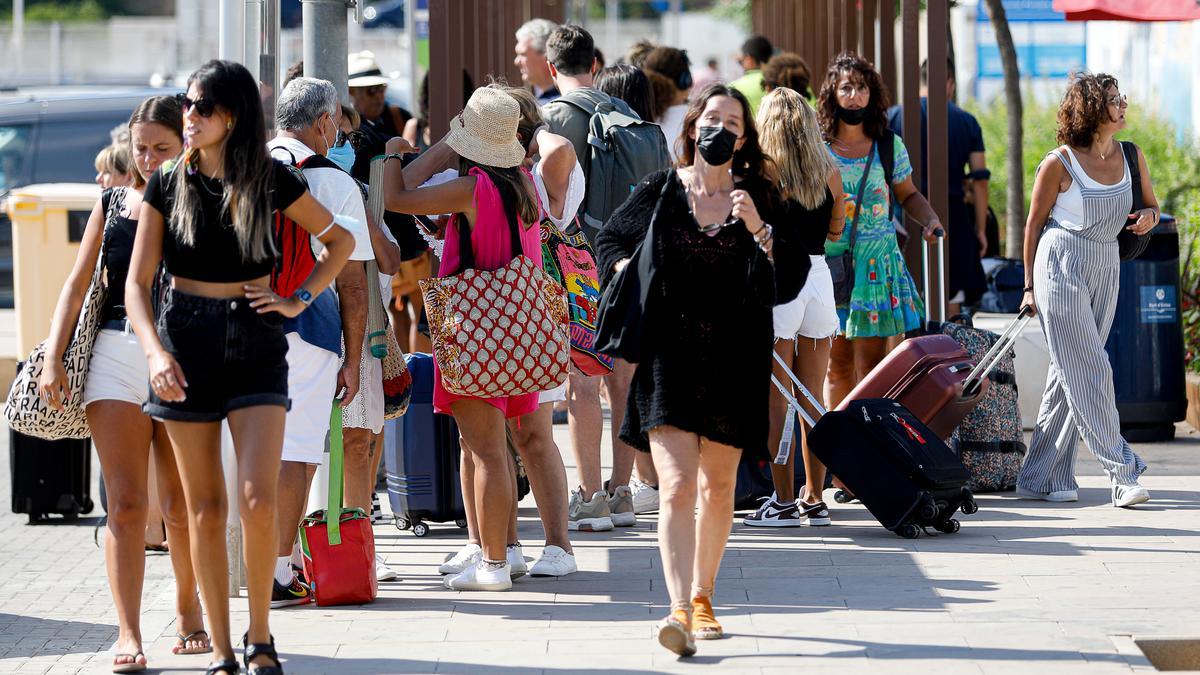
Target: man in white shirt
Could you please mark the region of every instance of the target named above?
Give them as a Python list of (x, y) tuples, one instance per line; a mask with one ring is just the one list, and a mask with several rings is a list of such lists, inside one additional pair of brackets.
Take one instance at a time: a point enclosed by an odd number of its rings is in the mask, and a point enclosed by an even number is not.
[[(313, 299), (309, 309), (284, 325), (288, 342), (289, 394), (292, 404), (287, 415), (278, 492), (279, 537), (272, 608), (311, 602), (311, 590), (294, 574), (291, 563), (297, 528), (303, 516), (312, 479), (323, 458), (333, 399), (341, 392), (340, 406), (352, 401), (360, 389), (360, 360), (367, 319), (367, 295), (364, 262), (375, 259), (363, 200), (356, 180), (325, 157), (336, 140), (340, 107), (334, 86), (327, 81), (301, 77), (290, 81), (277, 101), (277, 137), (268, 144), (273, 158), (301, 169), (312, 195), (336, 216), (354, 224), (355, 250), (332, 287)], [(312, 239), (309, 246), (319, 249), (320, 243)], [(341, 359), (344, 336), (345, 360)]]

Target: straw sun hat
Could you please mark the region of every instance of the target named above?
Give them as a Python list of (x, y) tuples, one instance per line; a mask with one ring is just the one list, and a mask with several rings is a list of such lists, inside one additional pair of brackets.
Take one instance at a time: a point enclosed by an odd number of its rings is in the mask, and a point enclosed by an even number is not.
[(460, 156), (482, 165), (503, 168), (516, 167), (522, 163), (526, 153), (516, 136), (521, 113), (519, 105), (513, 98), (500, 90), (484, 87), (475, 90), (462, 112), (450, 121), (450, 130), (444, 142)]

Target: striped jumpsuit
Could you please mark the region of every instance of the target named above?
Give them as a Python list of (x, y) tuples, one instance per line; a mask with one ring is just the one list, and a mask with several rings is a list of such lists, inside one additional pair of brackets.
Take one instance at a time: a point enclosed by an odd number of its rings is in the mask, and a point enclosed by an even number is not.
[[(1104, 346), (1113, 322), (1119, 290), (1119, 264), (1117, 235), (1125, 225), (1133, 201), (1128, 166), (1117, 184), (1105, 185), (1090, 179), (1068, 147), (1066, 159), (1058, 152), (1049, 153), (1063, 163), (1072, 180), (1070, 188), (1059, 195), (1037, 247), (1034, 266), (1034, 294), (1050, 354), (1050, 368), (1030, 447), (1017, 482), (1022, 488), (1042, 493), (1077, 489), (1074, 467), (1079, 436), (1098, 459), (1114, 484), (1132, 485), (1147, 467), (1121, 436), (1111, 367)], [(1082, 203), (1082, 212), (1069, 215), (1062, 205), (1065, 197), (1072, 200), (1075, 212)]]

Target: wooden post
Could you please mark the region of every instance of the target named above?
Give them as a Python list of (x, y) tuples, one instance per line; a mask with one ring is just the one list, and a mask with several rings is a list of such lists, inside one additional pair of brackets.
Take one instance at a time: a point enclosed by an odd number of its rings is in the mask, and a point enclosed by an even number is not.
[(879, 27), (880, 34), (879, 45), (880, 54), (879, 63), (880, 72), (893, 100), (898, 100), (897, 73), (895, 46), (895, 5), (893, 0), (880, 0)]
[[(916, 181), (922, 175), (921, 156), (921, 124), (919, 86), (919, 32), (920, 0), (903, 0), (902, 13), (902, 48), (901, 81), (902, 93), (904, 142), (909, 151), (909, 156)], [(908, 243), (904, 252), (910, 270), (919, 288), (922, 278), (916, 272), (923, 274), (929, 273), (922, 265), (921, 244), (919, 227), (904, 215), (901, 219), (909, 233)], [(897, 211), (903, 213), (898, 204)]]
[(863, 0), (861, 18), (861, 37), (860, 41), (862, 54), (869, 61), (875, 64), (878, 70), (879, 65), (876, 59), (876, 10), (879, 0)]

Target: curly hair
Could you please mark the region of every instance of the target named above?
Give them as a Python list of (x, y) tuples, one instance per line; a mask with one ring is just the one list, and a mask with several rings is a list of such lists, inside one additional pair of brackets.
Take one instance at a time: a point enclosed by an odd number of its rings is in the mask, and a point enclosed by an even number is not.
[(732, 98), (741, 105), (743, 116), (743, 145), (734, 155), (732, 169), (734, 175), (744, 178), (760, 178), (772, 183), (776, 182), (777, 174), (773, 161), (765, 155), (759, 143), (759, 138), (750, 104), (743, 93), (729, 86), (722, 84), (712, 84), (704, 89), (692, 102), (684, 118), (683, 129), (683, 150), (679, 158), (678, 166), (690, 166), (694, 164), (696, 155), (696, 140), (691, 136), (690, 132), (704, 112), (710, 100), (722, 96)]
[(887, 110), (890, 104), (890, 97), (887, 89), (874, 65), (851, 50), (839, 54), (831, 61), (819, 93), (817, 111), (822, 134), (827, 142), (832, 140), (836, 134), (838, 121), (836, 117), (838, 80), (844, 75), (848, 75), (852, 82), (865, 83), (870, 91), (870, 98), (866, 106), (868, 112), (863, 124), (864, 132), (869, 138), (876, 139), (882, 137), (887, 128)]
[(1057, 123), (1056, 136), (1058, 143), (1078, 147), (1087, 147), (1091, 145), (1101, 125), (1112, 120), (1108, 110), (1108, 87), (1118, 87), (1118, 79), (1108, 74), (1094, 74), (1081, 72), (1073, 74), (1057, 114)]

